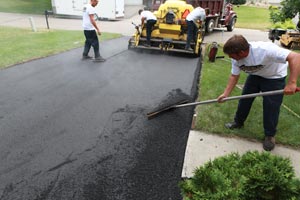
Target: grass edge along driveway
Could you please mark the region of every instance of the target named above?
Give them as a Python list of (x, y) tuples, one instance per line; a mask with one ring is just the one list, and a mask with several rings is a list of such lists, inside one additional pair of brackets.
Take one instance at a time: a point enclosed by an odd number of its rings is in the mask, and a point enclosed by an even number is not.
[[(83, 46), (85, 38), (84, 39), (83, 31), (54, 30), (41, 30), (37, 32), (32, 32), (30, 29), (26, 29), (0, 26), (0, 41), (1, 45), (0, 54), (0, 70), (10, 66), (21, 63), (31, 60), (44, 57)], [(106, 40), (121, 37), (121, 34), (107, 33), (103, 33), (99, 38), (100, 42)]]

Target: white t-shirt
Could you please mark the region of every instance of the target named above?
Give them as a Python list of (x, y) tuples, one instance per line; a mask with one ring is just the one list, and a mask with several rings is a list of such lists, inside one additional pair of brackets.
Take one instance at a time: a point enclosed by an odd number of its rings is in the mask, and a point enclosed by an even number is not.
[(146, 21), (151, 20), (157, 20), (156, 16), (151, 12), (149, 11), (142, 11), (141, 13), (141, 17), (146, 19)]
[(206, 19), (206, 14), (204, 9), (200, 7), (198, 7), (196, 8), (189, 13), (186, 18), (187, 21), (194, 21), (195, 24), (198, 19), (201, 21), (204, 21), (205, 17)]
[(257, 75), (269, 79), (273, 79), (282, 78), (287, 76), (287, 72), (288, 62), (286, 61), (288, 54), (292, 51), (285, 49), (281, 48), (275, 44), (270, 42), (249, 42), (250, 45), (249, 54), (247, 57), (240, 60), (239, 61), (232, 59), (232, 68), (231, 73), (234, 75), (239, 75), (241, 70), (247, 73), (253, 75)]
[(95, 7), (94, 7), (90, 4), (86, 4), (83, 9), (83, 23), (82, 25), (84, 30), (95, 30), (95, 29), (90, 20), (90, 16), (88, 15), (95, 14), (96, 14), (96, 10)]

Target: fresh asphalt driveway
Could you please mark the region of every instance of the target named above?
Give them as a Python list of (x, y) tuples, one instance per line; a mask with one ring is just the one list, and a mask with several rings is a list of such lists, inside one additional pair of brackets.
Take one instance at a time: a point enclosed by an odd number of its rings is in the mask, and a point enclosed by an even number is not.
[[(188, 96), (195, 101), (201, 66), (199, 59), (145, 52), (127, 51), (127, 36), (117, 39), (101, 43), (101, 54), (108, 60), (103, 63), (94, 63), (90, 61), (81, 61), (81, 48), (18, 65), (0, 71), (0, 200), (152, 200), (182, 200), (177, 183), (181, 178), (186, 147), (194, 109), (190, 107), (173, 110), (148, 120), (145, 114), (167, 100), (173, 101), (178, 96)], [(204, 42), (209, 43), (213, 41), (223, 43), (233, 34), (243, 34), (249, 41), (256, 40), (268, 41), (267, 33), (255, 30), (235, 29), (233, 33), (221, 30), (205, 37)], [(122, 21), (108, 22), (100, 22), (101, 30), (105, 32), (114, 32), (129, 36), (135, 31), (130, 22), (139, 22), (139, 15)], [(30, 28), (28, 16), (4, 13), (0, 13), (2, 25)], [(81, 30), (81, 20), (50, 18), (50, 27), (55, 29)], [(46, 28), (44, 16), (34, 16), (37, 29)]]
[(94, 200), (176, 200), (181, 198), (178, 182), (180, 181), (185, 151), (193, 113), (192, 107), (178, 109), (164, 113), (148, 121), (146, 113), (159, 105), (167, 98), (178, 95), (189, 96), (190, 100), (195, 100), (197, 92), (197, 85), (201, 67), (199, 58), (190, 58), (147, 52), (138, 52), (127, 50), (128, 37), (101, 42), (101, 54), (108, 60), (103, 63), (94, 63), (89, 60), (81, 61), (81, 48), (14, 66), (0, 71), (0, 200), (48, 200), (53, 199)]

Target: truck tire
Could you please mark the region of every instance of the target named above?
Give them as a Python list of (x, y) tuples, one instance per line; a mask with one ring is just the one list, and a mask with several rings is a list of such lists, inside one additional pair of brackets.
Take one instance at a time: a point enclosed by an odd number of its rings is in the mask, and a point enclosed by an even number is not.
[(213, 31), (215, 22), (214, 19), (210, 19), (205, 25), (205, 29), (207, 33), (212, 33)]
[(236, 17), (233, 17), (227, 27), (227, 31), (231, 31), (229, 32), (233, 31), (233, 30), (235, 26), (236, 21)]

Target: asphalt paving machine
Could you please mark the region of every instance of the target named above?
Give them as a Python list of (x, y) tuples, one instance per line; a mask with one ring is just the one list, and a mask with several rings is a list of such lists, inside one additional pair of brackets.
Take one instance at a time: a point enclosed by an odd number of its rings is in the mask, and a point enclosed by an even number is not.
[(297, 30), (287, 30), (286, 33), (281, 35), (280, 40), (279, 40), (281, 45), (286, 48), (295, 50), (296, 49), (300, 49), (300, 32)]
[[(207, 10), (208, 11), (207, 13), (205, 27), (206, 33), (212, 33), (216, 28), (220, 28), (225, 27), (230, 33), (235, 28), (235, 24), (237, 20), (237, 13), (233, 10), (233, 6), (230, 2), (229, 0), (184, 0), (189, 4), (190, 4), (195, 7), (199, 6)], [(165, 2), (167, 1), (165, 0), (153, 0), (152, 6), (152, 10), (158, 10), (159, 6)]]
[(295, 29), (278, 29), (280, 28), (270, 29), (269, 32), (268, 37), (273, 42), (278, 39), (281, 45), (282, 46), (286, 48), (295, 50), (296, 49), (300, 50), (300, 25), (299, 21)]
[(198, 32), (195, 38), (191, 43), (191, 47), (194, 51), (186, 50), (185, 51), (185, 47), (187, 38), (187, 24), (185, 20), (187, 14), (191, 12), (194, 8), (191, 4), (187, 4), (186, 1), (178, 0), (167, 0), (166, 2), (160, 5), (158, 10), (153, 13), (157, 18), (157, 22), (154, 26), (151, 36), (151, 46), (149, 47), (144, 46), (146, 43), (146, 26), (142, 27), (133, 23), (136, 29), (136, 31), (132, 37), (129, 40), (128, 49), (135, 48), (158, 50), (164, 52), (178, 52), (183, 53), (192, 54), (196, 56), (200, 56), (201, 52), (201, 44), (202, 44), (205, 31), (204, 26), (203, 27), (200, 21), (198, 24)]

